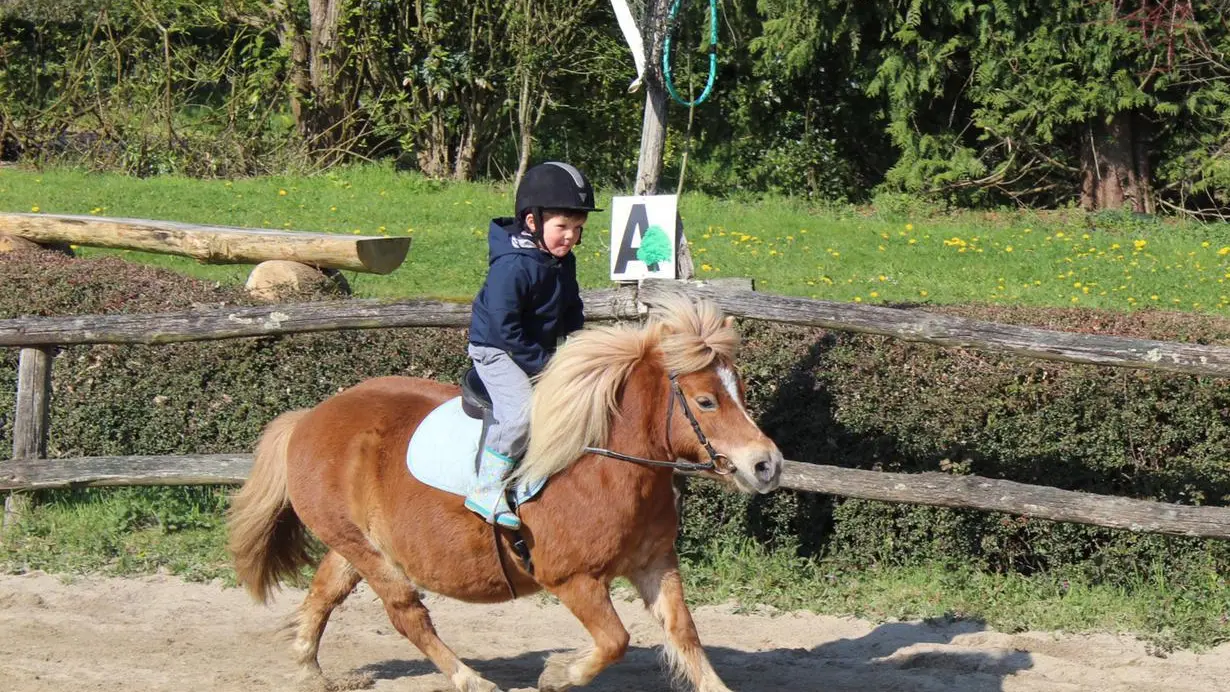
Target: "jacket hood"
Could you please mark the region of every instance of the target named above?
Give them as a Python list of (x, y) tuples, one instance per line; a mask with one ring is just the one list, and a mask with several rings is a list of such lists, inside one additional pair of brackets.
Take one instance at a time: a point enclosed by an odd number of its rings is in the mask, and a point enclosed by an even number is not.
[(539, 248), (533, 239), (526, 233), (521, 232), (515, 219), (511, 217), (492, 218), (489, 228), (488, 236), (489, 256), (489, 264), (495, 262), (498, 258), (511, 254), (521, 254), (543, 262), (554, 261), (559, 262), (557, 258)]

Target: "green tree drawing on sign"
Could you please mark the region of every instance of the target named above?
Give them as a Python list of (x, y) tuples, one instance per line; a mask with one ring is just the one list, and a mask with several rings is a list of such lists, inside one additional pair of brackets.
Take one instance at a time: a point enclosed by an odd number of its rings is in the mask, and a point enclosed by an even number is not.
[(671, 255), (671, 246), (670, 239), (662, 228), (656, 224), (648, 227), (644, 233), (636, 255), (637, 259), (645, 264), (650, 272), (658, 272), (660, 262), (670, 259)]

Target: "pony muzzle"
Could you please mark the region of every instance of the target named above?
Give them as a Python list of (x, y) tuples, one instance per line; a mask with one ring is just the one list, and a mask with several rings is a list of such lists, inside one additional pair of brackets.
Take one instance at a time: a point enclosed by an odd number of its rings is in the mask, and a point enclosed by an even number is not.
[(715, 459), (715, 473), (729, 477), (739, 490), (751, 494), (764, 494), (776, 490), (780, 485), (783, 466), (783, 456), (775, 445), (767, 449), (746, 449), (743, 454), (735, 454), (733, 459), (720, 455), (728, 469), (725, 473), (716, 470), (716, 465), (719, 460)]

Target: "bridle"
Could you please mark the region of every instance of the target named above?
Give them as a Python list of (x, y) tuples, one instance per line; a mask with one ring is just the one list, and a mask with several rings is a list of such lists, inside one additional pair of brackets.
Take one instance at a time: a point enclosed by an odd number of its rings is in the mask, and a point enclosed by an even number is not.
[(620, 460), (649, 466), (670, 468), (674, 470), (690, 472), (712, 472), (722, 475), (729, 475), (734, 470), (728, 457), (716, 451), (701, 428), (687, 401), (677, 380), (677, 373), (671, 372), (669, 377), (672, 393), (669, 398), (666, 416), (666, 426), (667, 448), (671, 449), (670, 438), (671, 421), (676, 400), (678, 401), (698, 440), (709, 456), (709, 461), (702, 463), (679, 461), (670, 461), (650, 459), (624, 454), (603, 448), (584, 446), (583, 451)]
[[(728, 457), (716, 451), (701, 428), (686, 399), (678, 382), (676, 373), (670, 372), (669, 379), (671, 387), (666, 416), (666, 437), (667, 449), (671, 450), (670, 432), (675, 402), (678, 401), (698, 440), (709, 456), (708, 462), (702, 463), (648, 459), (596, 447), (584, 447), (582, 451), (624, 461), (655, 467), (662, 467), (684, 472), (712, 472), (722, 475), (730, 475), (734, 469)], [(525, 569), (531, 575), (535, 574), (528, 545), (519, 530), (512, 530), (511, 548), (521, 559)], [(492, 523), (497, 558), (507, 586), (513, 598), (517, 598), (517, 592), (511, 579), (499, 543), (500, 526)]]

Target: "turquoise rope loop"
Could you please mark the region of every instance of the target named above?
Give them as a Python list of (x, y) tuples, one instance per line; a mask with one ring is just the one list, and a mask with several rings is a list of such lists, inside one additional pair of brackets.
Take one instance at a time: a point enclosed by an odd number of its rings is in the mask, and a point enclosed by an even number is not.
[(670, 96), (679, 104), (690, 107), (698, 105), (706, 100), (710, 94), (716, 78), (717, 66), (717, 0), (710, 0), (710, 35), (709, 58), (709, 71), (706, 84), (700, 96), (693, 101), (688, 101), (680, 97), (674, 87), (673, 82), (671, 64), (671, 36), (675, 20), (683, 0), (674, 0), (668, 18), (668, 26), (664, 40), (663, 57), (663, 71), (665, 85)]

